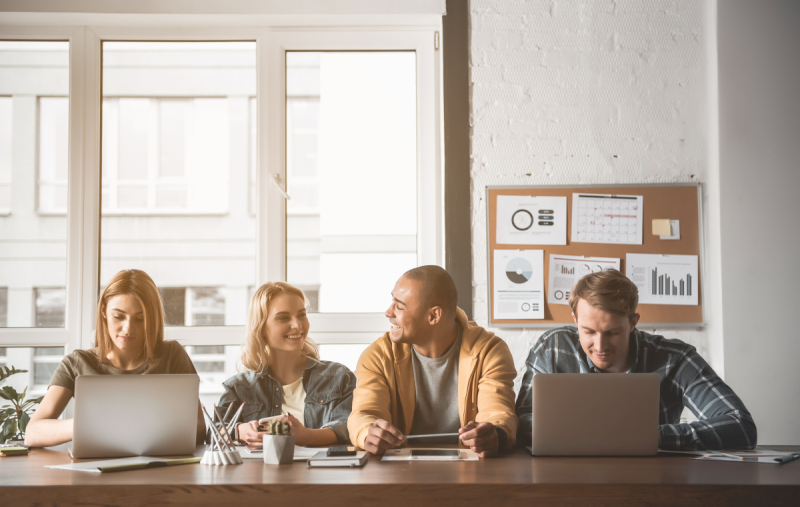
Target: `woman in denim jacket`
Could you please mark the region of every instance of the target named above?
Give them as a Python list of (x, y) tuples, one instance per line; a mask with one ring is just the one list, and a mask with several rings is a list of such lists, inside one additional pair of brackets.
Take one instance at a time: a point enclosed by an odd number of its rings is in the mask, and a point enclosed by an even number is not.
[(218, 404), (225, 409), (233, 402), (232, 413), (244, 402), (240, 423), (236, 426), (238, 439), (253, 447), (261, 447), (263, 433), (257, 429), (260, 420), (277, 416), (289, 422), (297, 445), (308, 446), (349, 443), (347, 420), (351, 411), (353, 391), (356, 385), (356, 377), (348, 368), (338, 363), (320, 360), (316, 344), (308, 337), (309, 323), (306, 313), (307, 300), (302, 290), (283, 282), (272, 282), (261, 286), (254, 294), (251, 302), (250, 315), (241, 361), (246, 370), (230, 378), (223, 383), (225, 390)]

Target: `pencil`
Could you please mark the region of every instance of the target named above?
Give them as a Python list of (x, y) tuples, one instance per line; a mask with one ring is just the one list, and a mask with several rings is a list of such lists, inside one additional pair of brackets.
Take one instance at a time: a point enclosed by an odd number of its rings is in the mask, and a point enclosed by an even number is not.
[(208, 418), (211, 422), (211, 426), (213, 433), (217, 435), (218, 444), (221, 451), (223, 446), (229, 450), (233, 450), (222, 437), (217, 427), (213, 423), (213, 419), (209, 416), (207, 410), (203, 405), (203, 410)]
[(744, 460), (744, 457), (743, 457), (736, 455), (727, 453), (720, 451), (712, 451), (708, 450), (707, 452), (714, 454), (716, 454), (740, 460)]
[(232, 410), (234, 406), (234, 402), (230, 402), (232, 403), (229, 403), (228, 407), (225, 413), (224, 418), (226, 419), (230, 416), (231, 410)]
[(218, 419), (219, 417), (220, 427), (220, 434), (222, 434), (222, 429), (224, 428), (226, 433), (222, 436), (226, 439), (226, 443), (228, 443), (229, 437), (229, 433), (227, 430), (224, 419), (223, 419), (218, 410), (216, 405), (213, 405), (214, 414), (215, 414)]
[(240, 415), (245, 405), (245, 402), (243, 402), (226, 428), (229, 434), (233, 430), (234, 426)]

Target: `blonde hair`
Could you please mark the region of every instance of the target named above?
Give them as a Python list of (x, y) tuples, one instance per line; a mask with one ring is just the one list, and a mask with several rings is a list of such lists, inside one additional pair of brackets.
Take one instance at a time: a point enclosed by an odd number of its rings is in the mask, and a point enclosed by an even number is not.
[[(274, 298), (282, 294), (288, 294), (300, 297), (307, 307), (308, 302), (303, 291), (285, 282), (271, 282), (263, 285), (256, 290), (251, 301), (245, 340), (243, 344), (243, 351), (241, 362), (245, 369), (252, 371), (261, 371), (269, 365), (270, 349), (266, 337), (266, 326), (269, 314), (269, 307)], [(303, 346), (301, 353), (307, 357), (319, 360), (318, 348), (315, 342), (307, 337)]]
[(142, 307), (145, 336), (143, 351), (147, 361), (155, 361), (155, 350), (164, 340), (164, 316), (162, 302), (158, 289), (152, 279), (144, 271), (133, 269), (120, 271), (111, 279), (98, 300), (95, 340), (95, 347), (101, 362), (108, 362), (107, 355), (113, 348), (113, 344), (108, 328), (106, 317), (107, 306), (110, 299), (119, 295), (129, 295), (134, 297)]
[(627, 316), (630, 320), (635, 316), (638, 303), (638, 289), (634, 283), (615, 268), (603, 271), (589, 274), (581, 278), (572, 289), (568, 300), (574, 314), (577, 318), (577, 306), (580, 299), (585, 299), (591, 306), (601, 310)]

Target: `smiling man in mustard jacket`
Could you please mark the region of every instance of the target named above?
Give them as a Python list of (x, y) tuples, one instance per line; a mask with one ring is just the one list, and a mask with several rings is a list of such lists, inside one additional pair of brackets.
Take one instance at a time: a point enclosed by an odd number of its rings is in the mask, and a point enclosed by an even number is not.
[(397, 282), (392, 293), (392, 302), (386, 313), (390, 323), (390, 330), (367, 348), (360, 358), (356, 370), (357, 381), (348, 428), (353, 444), (375, 454), (404, 445), (407, 435), (458, 433), (460, 442), (486, 458), (513, 445), (519, 423), (515, 414), (513, 383), (516, 373), (510, 349), (503, 340), (467, 319), (466, 314), (458, 307), (455, 283), (445, 270), (437, 266), (422, 266), (408, 271)]

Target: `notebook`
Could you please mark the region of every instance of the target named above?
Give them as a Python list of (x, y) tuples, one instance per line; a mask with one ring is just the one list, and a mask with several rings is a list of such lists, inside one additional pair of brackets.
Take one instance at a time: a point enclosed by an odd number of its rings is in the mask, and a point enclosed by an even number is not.
[(357, 451), (355, 456), (328, 456), (326, 451), (320, 451), (308, 460), (308, 465), (312, 467), (360, 467), (366, 464), (368, 460), (367, 452), (363, 451)]
[(76, 458), (115, 457), (152, 455), (177, 455), (192, 454), (196, 446), (199, 399), (199, 376), (192, 374), (160, 375), (85, 375), (77, 377), (75, 384), (75, 403), (71, 455)]

